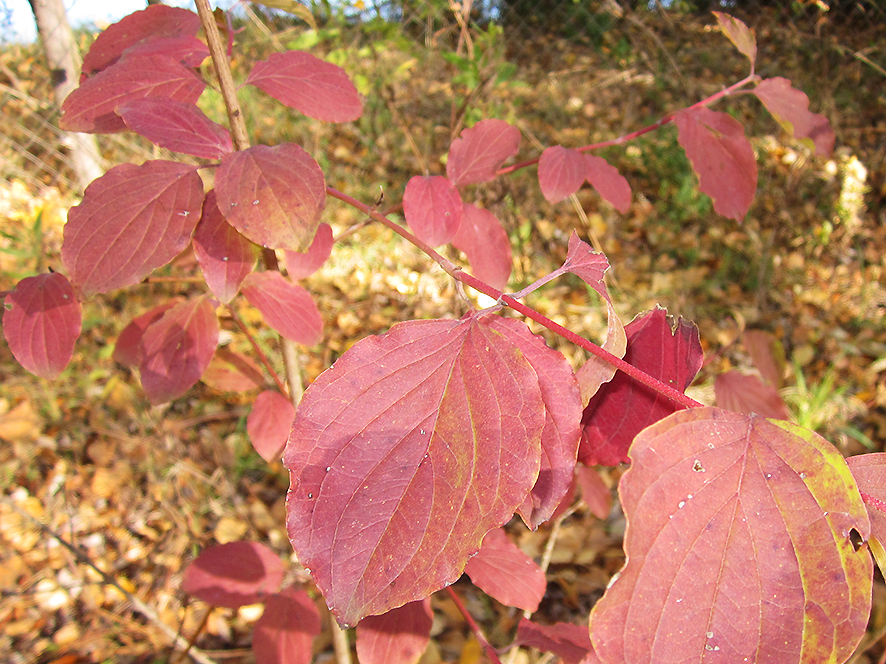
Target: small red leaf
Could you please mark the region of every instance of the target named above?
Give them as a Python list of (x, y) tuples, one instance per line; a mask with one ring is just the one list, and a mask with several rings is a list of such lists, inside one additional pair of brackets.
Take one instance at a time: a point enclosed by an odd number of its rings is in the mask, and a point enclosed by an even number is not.
[(61, 373), (71, 360), (75, 343), (81, 332), (81, 308), (67, 277), (57, 273), (49, 273), (23, 279), (17, 283), (14, 290), (6, 296), (3, 317), (3, 332), (13, 356), (29, 372), (46, 379), (54, 379)]
[[(847, 463), (865, 502), (865, 506), (871, 522), (871, 535), (877, 539), (881, 544), (886, 543), (886, 513), (883, 508), (886, 504), (886, 453), (869, 453), (850, 457), (846, 459)], [(880, 505), (870, 504), (875, 501), (879, 501)]]
[(588, 173), (588, 166), (583, 154), (573, 149), (568, 149), (558, 145), (545, 149), (540, 158), (538, 168), (539, 183), (544, 196), (550, 203), (556, 203), (564, 199), (578, 190), (586, 180)]
[(321, 223), (318, 227), (310, 247), (306, 252), (284, 251), (285, 263), (289, 277), (294, 280), (304, 279), (312, 275), (324, 264), (331, 254), (333, 242), (333, 234), (332, 229), (327, 223)]
[(249, 302), (259, 310), (268, 325), (284, 337), (298, 343), (310, 346), (321, 341), (323, 323), (321, 315), (309, 293), (302, 287), (289, 281), (278, 272), (274, 271), (252, 272), (243, 282), (241, 290)]
[(775, 387), (768, 383), (763, 382), (761, 378), (754, 374), (746, 374), (736, 371), (728, 371), (717, 376), (714, 385), (717, 405), (726, 410), (746, 414), (755, 414), (765, 417), (783, 420), (789, 420), (790, 416), (786, 406)]
[(740, 20), (721, 12), (714, 11), (713, 14), (718, 19), (719, 26), (722, 31), (743, 55), (749, 58), (752, 68), (754, 67), (756, 55), (756, 41), (753, 32)]
[(603, 158), (592, 155), (584, 155), (586, 166), (586, 176), (588, 181), (597, 191), (603, 199), (609, 202), (621, 213), (626, 213), (630, 207), (632, 194), (628, 181), (612, 166)]
[(429, 644), (433, 618), (429, 597), (422, 600), (414, 601), (377, 616), (367, 616), (356, 626), (356, 650), (360, 664), (415, 664), (419, 660)]
[(150, 161), (140, 165), (124, 164), (114, 167), (87, 187), (82, 202), (71, 209), (65, 226), (61, 258), (73, 284), (83, 298), (138, 283), (155, 269), (169, 262), (187, 247), (199, 219), (204, 198), (202, 181), (194, 166), (167, 161)]
[(473, 583), (486, 593), (503, 604), (532, 612), (536, 611), (545, 591), (547, 584), (544, 573), (540, 567), (511, 541), (503, 529), (498, 528), (488, 532), (478, 553), (468, 561), (465, 571)]
[(159, 320), (166, 311), (183, 300), (176, 298), (155, 307), (132, 320), (121, 332), (115, 345), (113, 360), (128, 367), (137, 367), (141, 362), (143, 355), (142, 341), (145, 329), (151, 324)]
[(224, 392), (245, 392), (262, 387), (265, 383), (264, 377), (258, 365), (249, 357), (241, 353), (222, 347), (217, 349), (209, 365), (201, 377), (201, 381), (216, 390)]
[(314, 603), (306, 591), (290, 586), (268, 597), (261, 617), (254, 626), (252, 650), (257, 664), (310, 664), (313, 658), (312, 641), (321, 633), (320, 616)]
[(233, 150), (231, 138), (226, 128), (210, 120), (197, 106), (172, 100), (164, 97), (150, 97), (130, 101), (117, 108), (117, 112), (129, 128), (159, 146), (173, 151), (209, 159), (217, 159)]
[(612, 492), (601, 477), (598, 470), (579, 464), (575, 470), (576, 480), (581, 492), (582, 499), (594, 515), (600, 519), (606, 519), (610, 514), (612, 507)]
[(218, 342), (219, 328), (214, 309), (204, 295), (175, 305), (169, 309), (157, 320), (146, 327), (142, 339), (142, 358), (139, 366), (142, 386), (152, 404), (165, 403), (182, 395), (199, 380), (212, 358)]
[(125, 57), (161, 54), (174, 59), (187, 68), (196, 70), (210, 54), (207, 46), (194, 36), (183, 36), (181, 37), (150, 37), (125, 50)]
[(741, 221), (747, 213), (755, 195), (757, 183), (757, 167), (755, 155), (740, 123), (726, 113), (712, 111), (705, 107), (683, 109), (674, 115), (674, 121), (678, 129), (678, 141), (685, 151), (699, 179), (699, 189), (713, 199), (715, 210), (721, 215)]
[(295, 413), (295, 408), (290, 400), (277, 391), (270, 390), (260, 393), (253, 404), (252, 410), (247, 418), (247, 434), (255, 449), (265, 461), (279, 460), (280, 456), (288, 438)]
[(567, 258), (561, 268), (579, 277), (595, 290), (607, 303), (611, 301), (604, 280), (604, 275), (610, 266), (604, 253), (594, 251), (589, 244), (581, 240), (574, 230), (569, 238)]
[(461, 136), (451, 143), (446, 168), (447, 177), (456, 187), (493, 180), (497, 170), (505, 160), (517, 154), (521, 137), (519, 129), (504, 121), (496, 119), (487, 119), (479, 122), (472, 127), (461, 132)]
[(239, 291), (241, 283), (253, 271), (256, 257), (255, 246), (228, 223), (217, 207), (215, 191), (211, 190), (206, 196), (203, 207), (203, 214), (196, 228), (193, 239), (194, 252), (207, 284), (214, 295), (223, 303), (228, 304)]
[(196, 103), (206, 84), (190, 70), (171, 57), (160, 54), (127, 57), (85, 81), (66, 98), (62, 106), (63, 115), (59, 123), (64, 130), (91, 133), (112, 133), (124, 130), (126, 126), (116, 111), (121, 106), (128, 102), (149, 97), (163, 97), (190, 104)]
[(283, 579), (284, 567), (278, 556), (266, 546), (255, 542), (238, 541), (211, 547), (205, 550), (184, 569), (182, 589), (187, 593), (213, 606), (236, 609), (242, 606), (261, 602), (278, 588)]
[(791, 82), (785, 78), (778, 77), (762, 80), (753, 91), (779, 123), (791, 134), (814, 148), (817, 155), (831, 155), (835, 141), (835, 135), (827, 118), (820, 114), (814, 114), (809, 111), (809, 100), (806, 94), (792, 87)]
[(229, 223), (250, 240), (262, 246), (273, 249), (308, 250), (318, 225), (321, 213), (325, 205), (325, 179), (319, 165), (301, 147), (291, 143), (283, 143), (274, 147), (256, 146), (224, 156), (215, 178), (215, 187), (219, 208)]
[(292, 50), (272, 54), (267, 61), (257, 61), (245, 82), (262, 90), (282, 103), (293, 108), (310, 117), (329, 122), (347, 122), (355, 120), (362, 114), (362, 102), (356, 89), (346, 73), (342, 68), (319, 59), (305, 51)]
[(462, 221), (464, 204), (456, 188), (445, 176), (414, 176), (408, 181), (403, 198), (404, 214), (410, 229), (419, 239), (434, 247), (451, 242), (459, 229)]
[(564, 664), (598, 664), (600, 661), (594, 653), (587, 627), (566, 623), (558, 623), (548, 626), (536, 624), (524, 618), (519, 622), (515, 645), (528, 646), (547, 653), (552, 653), (561, 658)]
[(458, 230), (452, 240), (452, 244), (466, 255), (470, 263), (472, 275), (498, 290), (503, 291), (507, 285), (513, 266), (512, 252), (510, 242), (506, 232), (497, 218), (490, 212), (470, 204), (464, 204), (462, 220)]

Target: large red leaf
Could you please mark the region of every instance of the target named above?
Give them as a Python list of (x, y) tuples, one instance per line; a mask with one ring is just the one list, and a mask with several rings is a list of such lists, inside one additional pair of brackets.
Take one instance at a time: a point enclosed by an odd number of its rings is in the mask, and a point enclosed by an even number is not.
[(113, 360), (128, 367), (137, 367), (141, 362), (143, 355), (142, 341), (145, 329), (150, 325), (160, 319), (167, 310), (181, 302), (181, 298), (175, 298), (157, 306), (133, 319), (121, 332), (116, 342), (113, 354)]
[(255, 542), (238, 541), (211, 547), (205, 550), (184, 569), (182, 589), (187, 593), (213, 606), (233, 608), (260, 602), (278, 589), (283, 578), (284, 568), (278, 556), (266, 546)]
[(472, 582), (487, 594), (503, 604), (532, 612), (536, 611), (544, 595), (547, 583), (543, 570), (513, 543), (503, 529), (497, 528), (487, 533), (478, 554), (470, 559), (465, 567), (465, 573), (470, 577)]
[(582, 185), (587, 177), (588, 167), (583, 155), (579, 151), (562, 147), (558, 145), (545, 149), (540, 158), (538, 168), (539, 183), (544, 196), (550, 203), (557, 203), (577, 191)]
[(71, 209), (65, 226), (61, 258), (73, 284), (83, 298), (138, 283), (155, 269), (169, 262), (187, 247), (199, 219), (204, 198), (202, 181), (194, 166), (167, 161), (150, 161), (140, 165), (124, 164), (114, 167), (87, 187), (82, 202)]
[(752, 70), (755, 64), (756, 52), (756, 41), (753, 33), (744, 22), (724, 13), (714, 11), (713, 13), (717, 19), (720, 28), (723, 32), (742, 54), (750, 59)]
[(178, 152), (208, 159), (217, 159), (233, 150), (232, 140), (226, 128), (210, 120), (197, 106), (162, 97), (150, 97), (130, 101), (117, 108), (117, 112), (129, 128), (161, 147)]
[(464, 206), (457, 189), (445, 176), (414, 176), (408, 181), (403, 198), (403, 208), (406, 221), (413, 233), (421, 240), (435, 247), (451, 242), (461, 226)]
[(295, 409), (291, 401), (279, 392), (268, 390), (259, 394), (253, 405), (252, 410), (247, 418), (247, 433), (253, 446), (265, 461), (279, 460), (280, 455), (287, 441), (295, 414)]
[(492, 180), (496, 175), (497, 170), (505, 160), (517, 154), (521, 137), (519, 129), (504, 121), (496, 119), (486, 119), (463, 131), (460, 137), (453, 141), (450, 147), (446, 168), (447, 176), (457, 187)]
[(282, 103), (293, 108), (310, 117), (329, 122), (346, 122), (356, 120), (362, 113), (362, 102), (356, 89), (346, 73), (341, 67), (319, 59), (304, 51), (293, 50), (272, 54), (268, 60), (256, 62), (245, 82), (262, 90)]
[(464, 204), (462, 220), (457, 232), (452, 239), (453, 246), (465, 253), (470, 263), (472, 275), (498, 290), (503, 291), (507, 285), (513, 266), (512, 251), (508, 235), (497, 218), (489, 211), (470, 204)]
[(819, 435), (789, 424), (707, 407), (680, 411), (640, 433), (631, 448), (631, 465), (618, 487), (627, 523), (625, 538), (626, 566), (591, 612), (591, 637), (598, 656), (605, 664), (664, 664), (690, 662), (743, 662), (756, 663), (845, 662), (864, 634), (870, 610), (872, 565), (868, 551), (855, 549), (850, 536), (853, 529), (866, 539), (871, 527), (852, 475), (839, 452)]
[(214, 389), (224, 392), (245, 392), (262, 387), (265, 383), (264, 377), (258, 365), (249, 357), (225, 347), (217, 349), (209, 365), (202, 375), (200, 380)]
[(322, 318), (310, 294), (302, 287), (289, 281), (278, 272), (274, 271), (252, 272), (244, 281), (241, 290), (249, 302), (258, 309), (269, 326), (286, 338), (305, 345), (313, 345), (321, 341), (323, 324)]
[[(616, 465), (627, 461), (627, 453), (634, 436), (647, 426), (674, 412), (681, 407), (623, 373), (617, 373), (610, 382), (602, 386), (586, 407), (582, 419), (583, 430), (579, 458), (585, 465)], [(658, 308), (637, 318), (626, 326), (627, 346), (624, 359), (635, 367), (681, 391), (685, 391), (701, 367), (703, 357), (697, 327), (681, 318), (672, 326), (664, 309)]]
[(674, 115), (674, 121), (678, 129), (678, 141), (686, 152), (699, 179), (699, 189), (712, 198), (715, 210), (721, 215), (742, 221), (749, 209), (755, 195), (757, 183), (757, 165), (752, 146), (746, 137), (741, 124), (726, 113), (716, 112), (704, 107), (682, 109)]
[(568, 623), (557, 623), (553, 625), (539, 625), (524, 618), (519, 622), (515, 645), (528, 646), (544, 652), (556, 654), (566, 664), (596, 664), (600, 661), (593, 650), (588, 630), (585, 626), (580, 626)]
[(853, 456), (848, 458), (847, 462), (859, 489), (865, 501), (871, 524), (871, 534), (882, 544), (886, 544), (886, 453), (874, 453)]
[(356, 647), (359, 664), (416, 664), (429, 644), (433, 618), (429, 597), (403, 605), (378, 616), (367, 616), (356, 626)]
[(456, 580), (488, 531), (505, 523), (535, 485), (539, 470), (545, 410), (537, 374), (513, 340), (517, 328), (494, 326), (495, 316), (468, 314), (464, 319), (412, 321), (394, 325), (388, 334), (361, 339), (305, 391), (284, 455), (284, 464), (290, 471), (291, 488), (287, 498), (287, 526), (295, 551), (314, 579), (340, 623), (347, 625), (428, 595)]
[(190, 104), (196, 103), (206, 84), (189, 69), (173, 58), (162, 54), (129, 56), (86, 80), (65, 99), (62, 106), (63, 115), (59, 123), (64, 130), (93, 133), (111, 133), (124, 130), (126, 126), (116, 110), (128, 102), (149, 97), (163, 97)]
[(327, 223), (321, 223), (318, 227), (310, 247), (305, 253), (289, 251), (284, 252), (287, 273), (291, 279), (295, 280), (307, 278), (316, 272), (330, 257), (333, 243), (333, 234), (332, 229)]
[(784, 402), (774, 386), (764, 382), (757, 374), (746, 374), (733, 370), (718, 375), (715, 380), (715, 386), (716, 404), (723, 409), (735, 412), (749, 414), (753, 413), (766, 417), (784, 420), (790, 420), (790, 415)]
[(81, 308), (67, 277), (57, 273), (49, 273), (23, 279), (17, 283), (14, 290), (6, 296), (3, 317), (3, 332), (13, 356), (25, 369), (38, 376), (53, 380), (63, 371), (72, 357), (75, 343), (81, 332)]
[(142, 386), (152, 404), (165, 403), (182, 395), (199, 380), (212, 358), (218, 342), (219, 326), (213, 307), (204, 295), (175, 305), (163, 313), (160, 318), (146, 327), (142, 337), (142, 354), (139, 367)]
[(584, 155), (586, 166), (586, 176), (588, 181), (597, 191), (603, 199), (609, 202), (620, 212), (624, 214), (628, 211), (631, 203), (631, 189), (629, 183), (618, 171), (603, 158), (592, 155)]
[(321, 632), (319, 613), (312, 599), (305, 591), (290, 585), (280, 592), (272, 595), (267, 599), (263, 613), (253, 628), (253, 641), (252, 648), (257, 664), (310, 664), (313, 658), (312, 642)]
[(255, 243), (272, 249), (308, 250), (318, 225), (321, 213), (325, 205), (325, 179), (319, 165), (299, 145), (284, 143), (274, 147), (256, 146), (224, 156), (216, 175), (215, 184), (219, 208), (230, 224)]
[(229, 224), (218, 209), (215, 191), (211, 190), (206, 196), (203, 207), (203, 213), (194, 233), (193, 242), (194, 252), (207, 284), (214, 295), (223, 303), (229, 303), (239, 291), (241, 283), (253, 270), (256, 258), (255, 246)]
[(784, 78), (777, 77), (762, 80), (753, 91), (779, 123), (796, 138), (808, 144), (810, 148), (814, 148), (817, 155), (831, 155), (835, 142), (835, 135), (827, 118), (820, 114), (815, 114), (809, 111), (809, 100), (806, 94), (792, 87), (791, 82)]

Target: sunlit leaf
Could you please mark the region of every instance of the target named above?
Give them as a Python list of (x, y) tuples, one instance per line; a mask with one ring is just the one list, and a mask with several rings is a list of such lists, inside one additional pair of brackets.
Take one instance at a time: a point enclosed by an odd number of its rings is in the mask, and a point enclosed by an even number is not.
[(253, 630), (252, 650), (258, 664), (310, 664), (313, 658), (312, 645), (314, 638), (321, 633), (319, 612), (308, 593), (291, 585), (267, 598), (262, 616), (256, 623)]
[(284, 569), (279, 557), (267, 547), (256, 542), (239, 541), (208, 547), (185, 568), (182, 587), (185, 592), (213, 606), (237, 609), (241, 606), (258, 603), (277, 590), (282, 582)]
[(295, 415), (295, 409), (291, 401), (279, 392), (268, 389), (257, 396), (247, 420), (247, 433), (253, 446), (265, 461), (279, 460), (280, 456), (289, 436), (291, 425)]
[(581, 152), (573, 149), (568, 149), (558, 145), (545, 149), (540, 158), (538, 168), (539, 183), (544, 197), (551, 203), (559, 202), (577, 191), (585, 181), (588, 173), (588, 166)]
[(626, 213), (630, 207), (632, 194), (630, 186), (626, 179), (611, 165), (603, 158), (592, 155), (584, 155), (586, 167), (586, 176), (588, 181), (600, 195), (603, 199), (609, 202), (621, 213)]
[(761, 378), (754, 374), (745, 374), (734, 370), (719, 374), (716, 378), (714, 383), (717, 405), (723, 409), (746, 414), (754, 413), (761, 416), (784, 420), (790, 419), (790, 415), (784, 402), (773, 385), (763, 382)]
[(162, 97), (151, 97), (129, 101), (115, 110), (130, 129), (161, 147), (178, 152), (208, 159), (217, 159), (233, 150), (231, 138), (226, 128), (210, 120), (197, 106)]
[(466, 255), (470, 263), (471, 274), (499, 291), (503, 291), (508, 283), (513, 265), (512, 251), (508, 235), (497, 218), (489, 211), (470, 204), (464, 204), (462, 220), (457, 232), (452, 239), (452, 244)]
[(414, 664), (419, 661), (430, 641), (430, 634), (433, 622), (430, 599), (411, 602), (377, 616), (368, 616), (359, 622), (356, 629), (356, 649), (360, 664)]
[(744, 22), (731, 16), (721, 12), (714, 11), (713, 14), (718, 19), (719, 26), (722, 31), (743, 55), (749, 58), (752, 68), (754, 67), (756, 55), (756, 41), (753, 33)]
[(828, 156), (833, 151), (835, 135), (828, 119), (820, 114), (815, 114), (809, 111), (809, 100), (805, 93), (792, 87), (791, 82), (784, 78), (777, 77), (762, 80), (752, 91), (763, 103), (769, 111), (784, 128), (796, 138), (803, 141), (819, 155)]
[(303, 345), (313, 345), (319, 342), (322, 337), (323, 320), (311, 296), (304, 288), (291, 282), (276, 271), (252, 272), (244, 281), (241, 290), (248, 301), (260, 311), (266, 323), (273, 329), (286, 338)]
[(318, 227), (310, 247), (306, 252), (285, 251), (286, 270), (290, 278), (294, 280), (307, 278), (318, 270), (330, 257), (333, 243), (333, 235), (332, 228), (327, 224), (321, 223)]
[(478, 553), (468, 561), (465, 571), (473, 583), (490, 596), (507, 606), (511, 606), (535, 613), (544, 594), (547, 584), (544, 573), (540, 567), (514, 544), (502, 528), (498, 528), (487, 533)]
[(517, 154), (521, 137), (519, 129), (504, 121), (496, 119), (486, 119), (461, 132), (461, 136), (453, 141), (450, 147), (446, 168), (447, 176), (457, 187), (492, 180), (505, 160)]
[(145, 329), (150, 325), (160, 319), (167, 310), (181, 302), (181, 298), (174, 298), (157, 306), (133, 319), (121, 332), (117, 340), (113, 354), (113, 360), (128, 367), (137, 367), (141, 362), (143, 355), (142, 341)]
[(871, 521), (871, 534), (880, 542), (886, 542), (886, 453), (871, 453), (848, 457), (847, 463), (862, 495)]
[(543, 652), (556, 654), (565, 664), (598, 664), (600, 661), (594, 653), (587, 627), (566, 623), (558, 623), (551, 625), (539, 625), (524, 618), (519, 622), (515, 644), (534, 648)]
[(255, 246), (230, 225), (218, 209), (215, 191), (211, 190), (207, 194), (204, 202), (202, 216), (194, 232), (193, 243), (194, 252), (205, 280), (213, 294), (223, 303), (228, 303), (236, 296), (243, 281), (253, 270), (256, 259)]
[(261, 369), (250, 357), (224, 347), (217, 349), (209, 365), (201, 377), (201, 381), (218, 391), (227, 392), (245, 392), (262, 387), (265, 382)]
[(403, 199), (404, 215), (411, 231), (421, 240), (435, 248), (452, 241), (461, 225), (464, 205), (457, 189), (445, 176), (413, 176), (407, 183)]

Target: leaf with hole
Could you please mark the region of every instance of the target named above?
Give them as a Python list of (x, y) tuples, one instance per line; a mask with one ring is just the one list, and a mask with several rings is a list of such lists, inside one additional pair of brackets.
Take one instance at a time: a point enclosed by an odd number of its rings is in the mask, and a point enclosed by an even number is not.
[(201, 381), (212, 388), (221, 392), (232, 392), (241, 393), (260, 388), (265, 384), (264, 376), (258, 365), (248, 356), (225, 347), (220, 347), (216, 351), (209, 365), (201, 377)]

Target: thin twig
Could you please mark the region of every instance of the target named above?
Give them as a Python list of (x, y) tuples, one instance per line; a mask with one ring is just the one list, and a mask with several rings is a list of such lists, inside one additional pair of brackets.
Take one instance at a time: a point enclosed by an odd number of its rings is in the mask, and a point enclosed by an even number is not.
[(240, 318), (236, 313), (231, 304), (227, 304), (228, 311), (235, 323), (247, 338), (260, 361), (264, 365), (282, 394), (287, 395), (288, 392), (280, 377), (276, 372), (271, 364), (269, 359), (259, 346), (254, 337)]
[(502, 664), (499, 658), (496, 650), (487, 640), (482, 630), (467, 610), (463, 603), (451, 586), (447, 586), (446, 590), (460, 612), (465, 619), (478, 641), (485, 650), (489, 658), (493, 664)]

